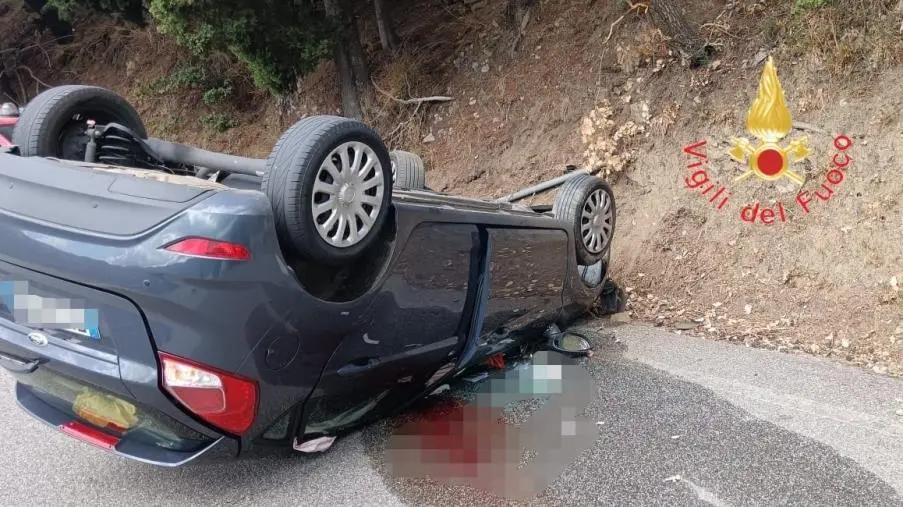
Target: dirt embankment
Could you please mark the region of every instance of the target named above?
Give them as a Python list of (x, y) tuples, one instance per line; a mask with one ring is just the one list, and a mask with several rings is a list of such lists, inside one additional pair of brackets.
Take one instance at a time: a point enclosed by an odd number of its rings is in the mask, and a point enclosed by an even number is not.
[[(642, 12), (629, 12), (621, 2), (538, 1), (514, 52), (515, 33), (500, 1), (479, 2), (473, 11), (446, 6), (447, 2), (413, 2), (395, 12), (405, 48), (394, 60), (374, 54), (374, 76), (382, 91), (370, 98), (369, 116), (393, 146), (419, 152), (427, 161), (431, 188), (473, 195), (497, 196), (561, 173), (565, 165), (593, 165), (613, 181), (618, 201), (618, 224), (612, 276), (629, 291), (631, 316), (684, 332), (755, 345), (831, 356), (866, 366), (880, 373), (903, 374), (903, 179), (898, 168), (903, 158), (902, 81), (903, 1), (836, 0), (827, 7), (793, 13), (792, 2), (685, 2), (688, 16), (717, 50), (715, 60), (701, 69), (687, 69), (669, 54), (664, 36)], [(265, 155), (283, 129), (302, 115), (337, 112), (340, 104), (330, 63), (303, 80), (296, 96), (275, 100), (254, 91), (240, 74), (233, 74), (231, 95), (226, 103), (204, 105), (203, 90), (191, 85), (166, 87), (161, 77), (178, 75), (191, 59), (148, 29), (133, 29), (119, 23), (93, 23), (78, 34), (79, 49), (50, 49), (29, 58), (31, 69), (45, 83), (81, 82), (110, 86), (135, 102), (153, 133), (210, 148), (257, 156)], [(810, 157), (792, 166), (805, 182), (735, 180), (746, 168), (728, 156), (732, 138), (745, 136), (746, 112), (754, 99), (764, 61), (773, 55), (794, 121), (804, 124), (781, 141), (784, 146), (807, 135)], [(715, 185), (710, 194), (687, 186), (700, 160), (682, 149), (704, 139), (705, 177)], [(831, 171), (839, 133), (852, 140), (842, 180)], [(454, 102), (418, 106), (400, 105), (387, 95), (403, 98), (434, 95), (453, 95)], [(757, 203), (754, 223), (742, 220), (743, 209)], [(375, 50), (375, 27), (364, 26), (363, 33)], [(726, 191), (709, 201), (722, 185)]]

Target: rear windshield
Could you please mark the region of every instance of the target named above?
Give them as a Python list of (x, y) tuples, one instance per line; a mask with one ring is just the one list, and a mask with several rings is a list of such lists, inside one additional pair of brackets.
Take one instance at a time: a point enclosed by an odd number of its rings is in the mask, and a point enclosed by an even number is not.
[(29, 387), (38, 398), (76, 420), (100, 429), (121, 438), (156, 446), (173, 451), (190, 452), (198, 450), (209, 443), (210, 439), (185, 426), (166, 415), (154, 410), (143, 407), (99, 388), (70, 378), (44, 368), (40, 368), (33, 373), (14, 376), (19, 382)]

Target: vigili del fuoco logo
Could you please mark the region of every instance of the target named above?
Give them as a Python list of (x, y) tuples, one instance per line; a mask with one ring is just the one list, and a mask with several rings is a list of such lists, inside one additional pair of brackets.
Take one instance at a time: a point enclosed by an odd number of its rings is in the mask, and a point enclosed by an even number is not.
[[(770, 225), (777, 221), (786, 222), (789, 209), (794, 206), (807, 215), (818, 201), (825, 202), (832, 198), (844, 179), (852, 161), (847, 152), (852, 146), (852, 140), (844, 134), (838, 135), (833, 140), (834, 152), (830, 161), (830, 166), (818, 188), (812, 191), (801, 189), (805, 182), (804, 178), (794, 170), (796, 165), (810, 157), (809, 139), (804, 136), (786, 140), (793, 128), (791, 113), (785, 101), (784, 92), (779, 80), (773, 59), (769, 57), (764, 67), (758, 88), (757, 96), (747, 114), (746, 131), (754, 140), (740, 137), (733, 138), (728, 153), (734, 161), (744, 166), (744, 172), (732, 180), (734, 185), (742, 185), (751, 177), (771, 182), (782, 180), (788, 180), (799, 187), (794, 201), (787, 203), (778, 200), (772, 205), (759, 202), (745, 203), (740, 207), (739, 217), (742, 221)], [(706, 139), (684, 147), (683, 151), (692, 158), (686, 167), (690, 172), (684, 179), (687, 188), (700, 194), (719, 211), (729, 208), (730, 199), (733, 193), (726, 187), (713, 181), (709, 173), (709, 160), (706, 154)]]

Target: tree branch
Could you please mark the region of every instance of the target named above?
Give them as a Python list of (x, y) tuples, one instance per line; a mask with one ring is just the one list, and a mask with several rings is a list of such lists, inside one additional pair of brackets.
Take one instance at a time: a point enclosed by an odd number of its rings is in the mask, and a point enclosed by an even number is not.
[(373, 79), (371, 81), (374, 87), (379, 93), (387, 97), (400, 104), (407, 105), (419, 105), (426, 102), (446, 102), (454, 100), (453, 97), (443, 96), (433, 96), (416, 98), (406, 99), (401, 99), (394, 96), (379, 87)]
[(793, 121), (792, 127), (801, 130), (806, 130), (822, 134), (828, 134), (828, 132), (823, 129), (807, 123), (797, 121)]
[(47, 41), (26, 46), (21, 48), (14, 47), (0, 50), (0, 54), (10, 53), (14, 53), (23, 52), (33, 48), (43, 48), (44, 44), (55, 42), (60, 40), (72, 36), (64, 36), (56, 37)]
[(413, 120), (419, 109), (422, 103), (418, 103), (414, 109), (414, 111), (409, 115), (408, 119), (404, 121), (399, 123), (389, 134), (384, 137), (391, 140), (394, 135), (402, 128)]
[(19, 65), (16, 69), (24, 69), (31, 77), (35, 82), (40, 84), (47, 88), (51, 88), (51, 86), (39, 79), (28, 66), (24, 65)]
[(608, 35), (602, 43), (603, 45), (607, 43), (611, 38), (614, 30), (617, 25), (624, 20), (629, 13), (635, 10), (638, 12), (642, 9), (644, 13), (648, 12), (649, 6), (643, 3), (631, 4), (633, 3), (628, 2), (629, 8), (627, 12), (611, 24)]

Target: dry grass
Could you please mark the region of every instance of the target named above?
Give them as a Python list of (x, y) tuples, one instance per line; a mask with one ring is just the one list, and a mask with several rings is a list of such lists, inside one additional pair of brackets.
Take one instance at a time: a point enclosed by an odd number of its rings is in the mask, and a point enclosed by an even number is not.
[(376, 86), (379, 90), (368, 111), (370, 121), (382, 132), (388, 146), (403, 147), (420, 143), (425, 119), (430, 104), (401, 104), (396, 99), (406, 100), (418, 96), (418, 90), (424, 89), (423, 67), (426, 57), (423, 53), (415, 53), (403, 52), (387, 62), (373, 77)]
[(784, 18), (784, 37), (791, 52), (796, 55), (814, 54), (819, 56), (834, 77), (866, 81), (888, 66), (903, 62), (903, 3), (899, 0), (837, 0), (827, 5), (794, 14), (785, 6), (786, 16), (775, 16), (779, 19)]
[(46, 75), (54, 60), (53, 50), (56, 45), (51, 35), (36, 33), (32, 24), (35, 15), (26, 11), (21, 2), (10, 0), (0, 0), (0, 90), (3, 94), (0, 101), (11, 100), (19, 104), (23, 104), (42, 89), (42, 82), (46, 81)]

